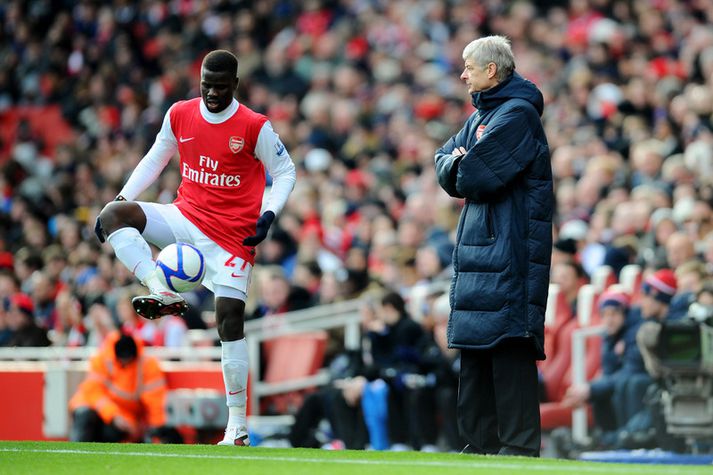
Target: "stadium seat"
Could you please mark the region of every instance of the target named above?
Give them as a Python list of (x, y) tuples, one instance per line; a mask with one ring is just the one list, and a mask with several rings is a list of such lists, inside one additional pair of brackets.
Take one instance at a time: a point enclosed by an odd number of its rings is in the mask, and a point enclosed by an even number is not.
[(593, 272), (591, 279), (591, 284), (593, 285), (596, 292), (601, 293), (605, 289), (611, 285), (617, 283), (617, 277), (613, 270), (610, 266), (606, 265), (602, 265)]
[[(283, 336), (267, 341), (264, 347), (266, 367), (263, 383), (279, 383), (314, 375), (323, 365), (328, 336), (324, 331), (314, 332)], [(261, 413), (266, 414), (271, 413), (288, 414), (300, 406), (306, 389), (301, 391), (293, 391), (264, 398)]]
[(556, 340), (557, 352), (546, 360), (547, 364), (543, 365), (540, 369), (545, 387), (548, 402), (549, 401), (560, 401), (566, 389), (563, 385), (565, 375), (569, 370), (571, 359), (572, 332), (579, 327), (576, 320), (572, 319), (561, 327), (555, 337)]
[(555, 318), (557, 310), (558, 297), (560, 293), (560, 289), (558, 284), (550, 283), (548, 290), (548, 297), (546, 310), (545, 315), (545, 326), (550, 327), (554, 326)]
[[(545, 353), (548, 359), (543, 361), (541, 365), (548, 365), (548, 361), (555, 357), (559, 350), (559, 340), (558, 335), (562, 327), (574, 317), (571, 307), (567, 301), (565, 295), (556, 289), (551, 285), (551, 292), (548, 301), (548, 307), (552, 307), (552, 315), (549, 323), (545, 325)], [(554, 303), (550, 304), (550, 299)]]
[(593, 318), (596, 313), (597, 297), (600, 292), (597, 292), (596, 288), (591, 284), (584, 284), (579, 290), (577, 300), (577, 319), (582, 327), (590, 326)]
[(620, 274), (620, 283), (622, 286), (624, 291), (630, 295), (632, 306), (638, 303), (640, 299), (640, 292), (643, 275), (643, 273), (640, 265), (635, 264), (631, 264), (623, 267)]
[[(571, 319), (560, 328), (556, 335), (556, 349), (551, 363), (543, 366), (541, 370), (548, 402), (540, 404), (542, 430), (551, 430), (558, 427), (571, 425), (572, 409), (562, 405), (561, 401), (572, 381), (571, 372), (572, 350), (572, 335), (575, 330), (584, 326), (599, 325), (600, 319), (597, 304), (597, 293), (592, 285), (585, 285), (580, 291), (578, 302), (578, 311), (586, 314), (585, 318)], [(586, 356), (585, 363), (587, 380), (594, 379), (600, 370), (601, 360), (601, 338), (588, 338), (586, 344)], [(592, 423), (591, 408), (588, 408), (588, 422)]]

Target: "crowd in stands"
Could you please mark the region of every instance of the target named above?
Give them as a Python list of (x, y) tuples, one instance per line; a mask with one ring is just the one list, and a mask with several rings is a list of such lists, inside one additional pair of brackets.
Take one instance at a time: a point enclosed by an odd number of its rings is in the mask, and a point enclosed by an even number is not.
[[(289, 202), (259, 250), (247, 308), (251, 318), (268, 318), (286, 311), (358, 297), (379, 287), (407, 298), (411, 291), (448, 278), (455, 227), (462, 204), (438, 189), (432, 155), (459, 128), (473, 109), (460, 76), (463, 47), (478, 35), (503, 34), (511, 38), (519, 73), (537, 84), (545, 96), (544, 123), (552, 154), (556, 201), (552, 274), (576, 320), (578, 290), (604, 265), (612, 267), (615, 280), (626, 264), (639, 264), (648, 279), (665, 269), (671, 298), (665, 311), (682, 318), (713, 274), (713, 28), (713, 8), (709, 2), (674, 0), (636, 2), (620, 0), (518, 1), (311, 0), (304, 2), (219, 0), (32, 2), (11, 0), (0, 5), (0, 295), (0, 346), (98, 345), (111, 330), (121, 327), (148, 345), (184, 345), (188, 328), (206, 328), (202, 313), (213, 303), (202, 290), (188, 295), (191, 311), (185, 320), (168, 317), (152, 323), (136, 316), (128, 300), (139, 291), (132, 275), (92, 233), (96, 214), (111, 200), (151, 144), (168, 107), (177, 100), (198, 96), (199, 65), (206, 52), (220, 47), (235, 52), (240, 60), (238, 100), (269, 117), (298, 167), (298, 182)], [(620, 370), (623, 345), (634, 351), (627, 318), (605, 316), (604, 308), (639, 308), (644, 320), (647, 290), (599, 302), (607, 332), (603, 344), (602, 379)], [(175, 163), (141, 198), (150, 201), (171, 202), (181, 177)], [(407, 307), (420, 330), (438, 342), (434, 295), (418, 308)], [(604, 394), (599, 380), (587, 388), (563, 388), (558, 397), (573, 406)], [(71, 133), (57, 144), (55, 128), (27, 110), (58, 108)], [(343, 377), (329, 390), (349, 399)], [(396, 442), (427, 447), (433, 440), (412, 441), (401, 435)], [(348, 382), (373, 381), (364, 374), (351, 374)], [(604, 431), (612, 430), (612, 413), (601, 424)]]

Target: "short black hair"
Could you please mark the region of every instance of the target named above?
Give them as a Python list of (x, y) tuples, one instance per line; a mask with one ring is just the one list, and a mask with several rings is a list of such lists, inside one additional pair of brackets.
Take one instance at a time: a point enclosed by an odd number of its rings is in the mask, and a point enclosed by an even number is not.
[(132, 336), (126, 334), (122, 334), (116, 342), (114, 346), (115, 354), (118, 359), (123, 359), (134, 360), (138, 354), (138, 350), (136, 342)]
[(382, 298), (380, 303), (384, 306), (390, 306), (393, 308), (402, 316), (406, 315), (406, 310), (405, 301), (399, 293), (392, 291), (388, 291)]
[(238, 60), (236, 56), (227, 50), (214, 50), (207, 54), (203, 60), (202, 67), (212, 72), (230, 72), (234, 77), (238, 78)]

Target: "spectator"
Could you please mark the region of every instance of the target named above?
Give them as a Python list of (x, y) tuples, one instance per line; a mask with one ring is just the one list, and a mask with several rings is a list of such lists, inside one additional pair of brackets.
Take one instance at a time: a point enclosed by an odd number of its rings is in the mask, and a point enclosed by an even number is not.
[(51, 343), (48, 337), (47, 329), (39, 327), (36, 323), (34, 315), (34, 305), (30, 297), (23, 293), (17, 293), (10, 297), (9, 302), (9, 308), (6, 316), (7, 322), (7, 326), (12, 333), (12, 337), (8, 341), (6, 346), (15, 347), (37, 347), (50, 346)]
[(413, 420), (412, 414), (423, 414), (423, 407), (418, 407), (420, 402), (409, 389), (409, 377), (421, 374), (421, 357), (425, 334), (421, 326), (413, 320), (407, 312), (404, 299), (397, 292), (387, 292), (381, 299), (372, 319), (365, 321), (367, 339), (370, 343), (370, 352), (374, 363), (365, 368), (365, 377), (370, 381), (380, 379), (387, 383), (388, 417), (388, 439), (392, 447), (409, 446), (419, 448), (427, 441), (433, 442), (430, 434), (417, 430), (425, 428)]
[(677, 290), (677, 281), (674, 272), (669, 269), (661, 269), (647, 276), (642, 283), (641, 313), (642, 319), (652, 322), (660, 322), (669, 317), (669, 311), (671, 302)]
[(670, 305), (677, 288), (677, 281), (674, 273), (668, 269), (661, 269), (646, 278), (642, 284), (641, 314), (644, 320), (637, 334), (636, 339), (648, 373), (654, 378), (659, 378), (661, 374), (656, 353), (656, 345), (661, 328), (661, 323), (670, 317), (669, 311)]
[[(330, 422), (337, 444), (349, 448), (364, 448), (368, 442), (375, 449), (381, 450), (391, 448), (396, 450), (409, 446), (419, 448), (426, 444), (434, 444), (436, 435), (428, 424), (414, 421), (410, 414), (426, 414), (424, 420), (429, 419), (433, 406), (424, 407), (427, 402), (417, 388), (423, 380), (422, 363), (423, 346), (426, 341), (423, 329), (407, 315), (404, 299), (398, 293), (391, 291), (382, 295), (378, 307), (368, 300), (361, 309), (366, 342), (366, 356), (346, 352), (333, 359), (331, 367), (336, 373), (332, 385), (308, 397), (297, 415), (290, 437), (293, 446), (306, 447), (317, 447), (316, 431), (320, 419), (327, 418)], [(388, 412), (379, 414), (378, 408), (386, 408)]]
[(312, 301), (315, 301), (319, 299), (322, 278), (323, 274), (321, 269), (316, 261), (309, 261), (302, 263), (298, 263), (294, 275), (293, 281), (296, 285), (305, 289), (310, 293)]
[(154, 358), (143, 354), (143, 345), (129, 335), (117, 332), (113, 334), (104, 342), (99, 350), (90, 360), (89, 373), (70, 400), (69, 407), (72, 414), (72, 425), (70, 433), (70, 440), (80, 442), (103, 442), (142, 441), (145, 435), (158, 434), (164, 427), (166, 420), (165, 408), (166, 390), (165, 380), (158, 361)]
[(152, 343), (156, 346), (172, 348), (184, 347), (188, 345), (188, 329), (186, 321), (182, 318), (176, 315), (168, 315), (157, 322), (156, 334)]
[(117, 327), (114, 322), (110, 310), (102, 303), (98, 302), (92, 304), (89, 308), (85, 320), (87, 323), (88, 334), (87, 339), (87, 346), (94, 347), (98, 347), (102, 345), (109, 335), (117, 329)]
[(652, 213), (649, 223), (649, 231), (642, 240), (639, 252), (639, 261), (644, 267), (659, 268), (665, 267), (668, 264), (666, 254), (666, 244), (671, 236), (676, 232), (677, 226), (670, 208), (659, 208)]
[(413, 397), (425, 398), (420, 407), (425, 409), (414, 423), (421, 428), (417, 433), (424, 437), (425, 444), (421, 445), (421, 450), (427, 449), (434, 450), (440, 434), (443, 438), (444, 448), (449, 451), (458, 451), (464, 446), (465, 442), (458, 432), (456, 409), (460, 360), (460, 356), (457, 350), (448, 347), (447, 328), (450, 309), (448, 294), (441, 294), (431, 304), (431, 314), (433, 318), (433, 327), (422, 353), (423, 386), (414, 391)]
[(708, 276), (704, 264), (697, 260), (692, 260), (683, 263), (677, 267), (675, 273), (677, 284), (677, 291), (671, 301), (669, 313), (669, 318), (673, 320), (683, 318), (688, 312), (689, 306), (696, 300), (696, 296), (701, 289), (705, 280)]
[(8, 314), (10, 303), (10, 298), (2, 298), (0, 301), (1, 302), (0, 309), (0, 347), (7, 346), (12, 338), (13, 334), (13, 330), (10, 328), (8, 320)]
[(577, 315), (577, 297), (581, 286), (585, 284), (587, 280), (584, 271), (580, 265), (575, 262), (570, 261), (557, 264), (552, 267), (552, 283), (559, 285), (559, 290), (564, 296), (565, 300), (569, 306), (573, 317)]
[(253, 312), (251, 318), (257, 318), (270, 317), (271, 324), (279, 321), (279, 315), (283, 313), (304, 308), (309, 306), (311, 297), (307, 290), (301, 287), (292, 285), (281, 268), (277, 266), (270, 266), (262, 269), (257, 278), (259, 299)]
[(132, 296), (130, 291), (127, 288), (120, 296), (116, 304), (116, 311), (119, 323), (119, 330), (123, 333), (130, 335), (145, 346), (154, 346), (158, 332), (157, 328), (158, 322), (145, 319), (138, 315), (131, 303)]
[(58, 288), (58, 283), (52, 281), (46, 272), (39, 270), (33, 273), (31, 277), (32, 289), (32, 297), (35, 308), (35, 318), (38, 326), (49, 330), (55, 326), (57, 317), (56, 312), (56, 299)]
[(621, 447), (619, 439), (628, 422), (644, 408), (642, 398), (651, 381), (646, 372), (642, 358), (636, 343), (636, 335), (641, 323), (639, 315), (629, 311), (629, 296), (617, 290), (607, 290), (600, 296), (598, 305), (601, 319), (605, 329), (604, 341), (602, 351), (602, 375), (593, 381), (582, 385), (572, 385), (567, 391), (563, 400), (564, 405), (574, 407), (590, 402), (593, 408), (595, 425), (600, 432), (596, 436), (597, 444), (605, 448)]
[(56, 302), (56, 312), (57, 320), (50, 334), (53, 346), (65, 346), (74, 347), (85, 346), (87, 339), (87, 331), (84, 325), (81, 306), (78, 300), (68, 291), (61, 291), (57, 297)]
[(665, 245), (668, 265), (669, 268), (674, 270), (684, 263), (696, 257), (695, 252), (694, 243), (688, 235), (682, 232), (674, 232), (667, 240)]

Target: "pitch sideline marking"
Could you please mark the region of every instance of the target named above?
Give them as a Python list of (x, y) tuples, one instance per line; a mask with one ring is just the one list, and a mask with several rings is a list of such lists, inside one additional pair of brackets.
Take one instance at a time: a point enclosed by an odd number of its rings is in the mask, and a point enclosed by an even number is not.
[(86, 455), (114, 455), (119, 456), (142, 457), (186, 458), (195, 459), (217, 459), (261, 461), (274, 461), (300, 463), (314, 463), (368, 465), (388, 465), (421, 467), (472, 468), (524, 469), (542, 471), (551, 471), (556, 470), (577, 473), (587, 472), (596, 473), (612, 472), (614, 468), (624, 470), (628, 473), (635, 473), (650, 474), (656, 472), (664, 472), (668, 475), (680, 473), (689, 475), (693, 471), (676, 469), (670, 466), (663, 465), (657, 466), (649, 464), (645, 467), (629, 466), (624, 467), (618, 466), (614, 467), (610, 464), (604, 464), (600, 467), (592, 466), (559, 466), (555, 464), (539, 464), (508, 462), (488, 462), (474, 461), (452, 462), (430, 461), (382, 461), (370, 460), (305, 458), (280, 456), (236, 455), (181, 454), (173, 453), (139, 452), (100, 451), (69, 449), (38, 449), (0, 448), (0, 452), (63, 454)]

